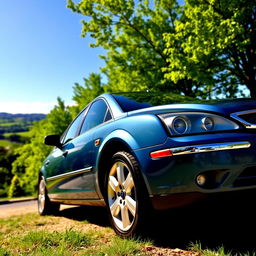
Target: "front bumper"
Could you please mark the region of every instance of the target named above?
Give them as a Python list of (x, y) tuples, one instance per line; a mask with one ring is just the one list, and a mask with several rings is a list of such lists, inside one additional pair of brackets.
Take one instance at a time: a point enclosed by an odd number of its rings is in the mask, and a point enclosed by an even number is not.
[[(251, 189), (256, 189), (256, 134), (243, 132), (245, 133), (229, 133), (215, 134), (199, 135), (170, 138), (162, 145), (157, 146), (136, 151), (135, 153), (140, 163), (143, 176), (153, 203), (154, 207), (160, 209), (174, 207), (179, 207), (190, 203), (211, 194), (217, 193)], [(171, 154), (167, 157), (158, 157), (154, 158), (150, 157), (152, 152), (158, 152), (164, 150), (170, 150)], [(203, 184), (201, 182), (202, 175), (206, 180)]]

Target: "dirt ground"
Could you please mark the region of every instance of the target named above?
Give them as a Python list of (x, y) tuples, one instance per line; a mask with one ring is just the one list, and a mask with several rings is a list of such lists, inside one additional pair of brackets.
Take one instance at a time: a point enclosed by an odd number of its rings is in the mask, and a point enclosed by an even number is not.
[[(256, 229), (255, 215), (256, 211), (251, 202), (255, 202), (249, 197), (243, 197), (243, 201), (238, 204), (237, 198), (234, 198), (235, 203), (230, 200), (226, 200), (221, 204), (217, 201), (213, 200), (199, 207), (196, 206), (176, 211), (169, 211), (161, 213), (156, 213), (152, 218), (152, 222), (149, 228), (149, 233), (145, 236), (154, 242), (154, 246), (147, 246), (142, 250), (146, 255), (159, 256), (173, 256), (184, 255), (199, 256), (201, 253), (187, 250), (188, 246), (193, 242), (199, 241), (203, 248), (208, 248), (214, 250), (222, 246), (228, 251), (239, 254), (239, 253), (256, 252), (256, 240), (255, 236), (251, 236), (251, 232)], [(60, 218), (59, 227), (52, 223), (54, 230), (70, 228), (70, 226), (79, 225), (85, 221), (91, 223), (83, 226), (87, 229), (99, 230), (109, 226), (106, 209), (99, 207), (84, 207), (62, 206), (58, 218)], [(36, 201), (33, 201), (16, 204), (0, 205), (0, 218), (6, 218), (15, 215), (37, 212), (37, 208)]]
[[(61, 205), (60, 217), (56, 218), (55, 222), (51, 224), (51, 229), (60, 232), (75, 226), (80, 222), (76, 222), (82, 217), (78, 217), (77, 210), (80, 207), (74, 206), (69, 206)], [(12, 216), (22, 215), (29, 213), (37, 213), (37, 201), (30, 201), (28, 202), (15, 203), (0, 205), (0, 218), (8, 218)], [(145, 255), (154, 256), (200, 256), (200, 253), (197, 252), (184, 250), (176, 248), (174, 249), (155, 246), (145, 246), (142, 250)], [(97, 231), (105, 228), (105, 223), (106, 219), (104, 218), (97, 224), (92, 224), (94, 223), (83, 225), (82, 230), (85, 232), (93, 230)], [(94, 222), (95, 218), (94, 214), (90, 214), (92, 219), (92, 222)], [(61, 218), (61, 221), (56, 221), (60, 218)], [(114, 232), (109, 235), (115, 235)], [(79, 226), (80, 230), (81, 228), (80, 224)], [(73, 211), (73, 216), (71, 215)]]
[[(13, 203), (0, 205), (0, 218), (7, 218), (12, 216), (30, 213), (34, 213), (37, 212), (37, 201), (35, 200), (31, 201), (17, 203)], [(66, 206), (62, 205), (61, 207), (61, 211), (62, 210), (73, 207), (74, 206)]]

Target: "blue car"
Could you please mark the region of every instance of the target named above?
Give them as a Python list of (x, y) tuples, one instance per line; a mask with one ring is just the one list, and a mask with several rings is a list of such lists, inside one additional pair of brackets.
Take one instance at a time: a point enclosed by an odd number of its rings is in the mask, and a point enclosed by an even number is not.
[(176, 104), (153, 106), (147, 103), (135, 101), (132, 97), (115, 94), (103, 94), (86, 106), (69, 126), (63, 135), (50, 135), (45, 138), (45, 144), (55, 146), (52, 152), (45, 160), (39, 174), (38, 199), (38, 210), (41, 215), (52, 214), (56, 213), (59, 209), (60, 204), (107, 206), (111, 224), (116, 233), (123, 237), (128, 237), (137, 233), (143, 226), (143, 221), (150, 209), (160, 210), (185, 206), (213, 194), (256, 189), (256, 101), (251, 99), (228, 100), (210, 104)]

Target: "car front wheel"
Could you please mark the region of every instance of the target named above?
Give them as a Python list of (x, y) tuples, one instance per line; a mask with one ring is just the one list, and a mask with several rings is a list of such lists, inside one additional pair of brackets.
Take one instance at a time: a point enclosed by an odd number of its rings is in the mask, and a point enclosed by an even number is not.
[(106, 200), (107, 205), (111, 224), (117, 234), (123, 237), (129, 237), (137, 234), (141, 230), (142, 224), (142, 220), (145, 211), (145, 203), (147, 200), (147, 198), (143, 198), (143, 194), (145, 197), (145, 191), (143, 191), (143, 186), (139, 177), (139, 170), (137, 162), (134, 157), (130, 154), (126, 152), (122, 151), (114, 154), (112, 158), (112, 162), (107, 175), (105, 190)]

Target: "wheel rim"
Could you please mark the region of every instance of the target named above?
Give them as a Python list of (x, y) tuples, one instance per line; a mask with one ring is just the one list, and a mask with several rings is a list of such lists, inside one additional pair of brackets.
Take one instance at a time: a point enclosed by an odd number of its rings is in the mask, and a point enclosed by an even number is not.
[(45, 185), (44, 180), (41, 180), (39, 185), (38, 198), (38, 204), (39, 212), (42, 213), (45, 207)]
[(132, 226), (135, 220), (137, 209), (137, 198), (135, 186), (132, 174), (128, 167), (124, 162), (118, 161), (112, 167), (109, 174), (108, 183), (108, 202), (111, 214), (115, 224), (121, 231), (128, 231)]

